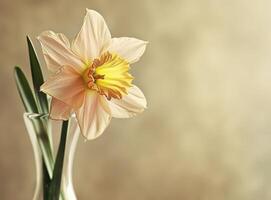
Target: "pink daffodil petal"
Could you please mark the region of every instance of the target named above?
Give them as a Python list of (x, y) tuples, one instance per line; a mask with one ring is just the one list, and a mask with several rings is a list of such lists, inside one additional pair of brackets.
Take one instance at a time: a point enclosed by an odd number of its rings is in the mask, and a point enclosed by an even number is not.
[(119, 100), (117, 99), (112, 99), (109, 101), (108, 102), (111, 112), (112, 117), (121, 118), (129, 118), (134, 116), (139, 113), (143, 112), (144, 110), (147, 106), (146, 98), (145, 97), (141, 90), (136, 86), (133, 85), (128, 91), (128, 95), (123, 96), (123, 98)]
[(41, 91), (65, 103), (74, 108), (79, 108), (82, 104), (84, 99), (85, 91), (85, 85), (82, 78), (80, 74), (75, 71), (72, 67), (68, 66), (64, 66), (56, 73), (49, 78), (41, 87)]
[(98, 57), (102, 51), (104, 47), (108, 45), (111, 39), (111, 35), (103, 17), (97, 12), (96, 11), (87, 9), (87, 13), (84, 19), (84, 21), (81, 29), (72, 44), (72, 48), (73, 50), (76, 54), (81, 56), (83, 60), (87, 63), (90, 59), (93, 59)]
[(95, 91), (90, 90), (86, 93), (84, 101), (81, 108), (75, 112), (81, 131), (85, 138), (90, 140), (94, 139), (102, 134), (110, 122), (111, 118), (110, 113), (109, 115), (110, 110), (109, 109), (106, 101), (104, 97), (100, 95)]
[(119, 55), (130, 63), (134, 63), (140, 59), (140, 58), (143, 54), (146, 48), (146, 46), (148, 42), (144, 41), (134, 38), (125, 37), (122, 37), (118, 38), (112, 38), (111, 42), (108, 49), (106, 49), (110, 52), (113, 52), (119, 54)]
[(56, 33), (58, 37), (66, 46), (66, 47), (70, 48), (70, 44), (69, 40), (64, 34), (60, 33)]
[(60, 120), (68, 120), (70, 115), (72, 111), (72, 107), (59, 100), (55, 98), (52, 98), (50, 112), (50, 117), (51, 119)]
[(81, 72), (85, 69), (84, 68), (85, 64), (81, 61), (79, 57), (73, 53), (74, 52), (70, 49), (70, 45), (68, 39), (62, 34), (58, 34), (51, 31), (44, 31), (39, 37), (38, 35), (38, 40), (40, 41), (47, 66), (50, 71), (55, 72), (61, 67), (65, 65), (68, 65), (73, 67), (76, 71)]

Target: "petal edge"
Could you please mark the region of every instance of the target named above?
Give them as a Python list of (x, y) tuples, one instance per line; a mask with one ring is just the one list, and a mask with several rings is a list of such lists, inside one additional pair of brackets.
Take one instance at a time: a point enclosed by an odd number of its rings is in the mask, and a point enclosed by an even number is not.
[(84, 61), (84, 62), (88, 63), (90, 59), (93, 59), (99, 57), (104, 47), (108, 45), (110, 41), (111, 37), (110, 31), (109, 30), (103, 17), (97, 12), (93, 10), (87, 9), (86, 10), (87, 12), (85, 16), (83, 24), (81, 29), (72, 43), (72, 48), (73, 50), (76, 54), (81, 56)]
[(146, 99), (143, 93), (138, 87), (134, 85), (134, 86), (129, 89), (128, 91), (128, 95), (125, 96), (121, 99), (120, 100), (116, 99), (111, 99), (111, 101), (108, 101), (109, 107), (111, 111), (112, 117), (119, 118), (130, 118), (142, 112), (147, 108), (147, 104)]
[(80, 59), (80, 58), (73, 53), (70, 48), (70, 45), (68, 40), (64, 35), (59, 33), (55, 33), (52, 31), (43, 31), (37, 38), (41, 44), (42, 49), (44, 56), (45, 54), (45, 59), (47, 66), (49, 70), (54, 72), (58, 70), (61, 67), (65, 65), (69, 65), (79, 72), (83, 71), (84, 64)]
[(84, 96), (85, 90), (85, 88), (84, 83), (82, 78), (73, 68), (68, 66), (64, 66), (56, 73), (50, 77), (45, 81), (41, 87), (41, 91), (57, 99), (74, 108), (79, 108), (82, 104)]
[(96, 91), (88, 91), (85, 97), (84, 102), (82, 105), (82, 107), (75, 112), (79, 126), (81, 130), (82, 135), (88, 140), (91, 140), (96, 138), (102, 134), (109, 124), (111, 119), (111, 117), (108, 113), (104, 107), (104, 106), (108, 106), (107, 105), (103, 96), (99, 95)]
[(72, 111), (72, 108), (68, 105), (61, 101), (55, 98), (52, 98), (50, 112), (50, 118), (56, 120), (68, 120), (70, 115)]
[(117, 53), (118, 54), (125, 59), (131, 64), (137, 62), (144, 53), (146, 48), (146, 45), (149, 43), (146, 41), (140, 40), (135, 38), (125, 37), (122, 37), (118, 38), (112, 38), (111, 42), (109, 46), (108, 51)]

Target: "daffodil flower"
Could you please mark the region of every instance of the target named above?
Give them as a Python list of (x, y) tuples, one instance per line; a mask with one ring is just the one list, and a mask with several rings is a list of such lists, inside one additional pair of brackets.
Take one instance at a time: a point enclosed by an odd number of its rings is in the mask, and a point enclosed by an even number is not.
[(129, 118), (139, 113), (143, 112), (146, 107), (146, 100), (141, 90), (136, 86), (132, 84), (133, 77), (129, 72), (131, 64), (139, 60), (145, 50), (147, 42), (138, 39), (125, 37), (116, 38), (112, 38), (109, 30), (102, 16), (95, 11), (88, 9), (81, 29), (71, 44), (63, 34), (50, 31), (43, 32), (38, 38), (41, 44), (46, 63), (48, 68), (54, 74), (41, 86), (41, 90), (52, 97), (50, 112), (50, 117), (54, 119), (67, 120), (72, 113), (75, 113), (82, 134), (88, 139), (93, 139), (102, 134), (110, 122), (112, 117), (121, 118)]

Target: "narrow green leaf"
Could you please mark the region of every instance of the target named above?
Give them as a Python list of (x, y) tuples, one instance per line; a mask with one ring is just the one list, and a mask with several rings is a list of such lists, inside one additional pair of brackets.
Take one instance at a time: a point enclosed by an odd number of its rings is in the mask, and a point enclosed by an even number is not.
[(38, 111), (38, 109), (32, 91), (26, 78), (22, 70), (17, 66), (15, 66), (14, 69), (14, 75), (17, 88), (22, 101), (26, 111), (27, 112), (37, 113)]
[[(47, 168), (50, 168), (50, 162), (52, 166), (53, 162), (54, 162), (52, 153), (50, 150), (50, 145), (48, 137), (43, 127), (45, 125), (40, 121), (38, 121), (36, 125), (36, 130), (37, 138), (39, 142), (41, 150), (42, 150), (43, 156), (42, 163), (43, 161), (43, 172), (44, 194), (45, 199), (47, 199), (49, 185), (50, 183), (50, 177), (49, 172), (46, 168), (46, 164), (47, 164)], [(38, 113), (38, 108), (34, 97), (32, 91), (26, 78), (23, 72), (19, 67), (15, 66), (14, 69), (14, 75), (17, 88), (22, 101), (25, 108), (26, 112), (37, 113)], [(42, 134), (43, 132), (43, 137), (39, 134)], [(43, 138), (42, 141), (39, 140)]]
[[(27, 41), (29, 56), (31, 72), (32, 77), (32, 81), (36, 98), (36, 100), (38, 103), (39, 113), (48, 113), (48, 103), (47, 99), (46, 94), (40, 91), (40, 87), (44, 82), (42, 71), (36, 54), (30, 38), (27, 35)], [(43, 166), (43, 189), (44, 199), (48, 199), (48, 193), (50, 186), (50, 172), (49, 174), (50, 162), (52, 166), (53, 161), (53, 157), (51, 149), (50, 138), (49, 136), (48, 138), (48, 130), (44, 130), (43, 132), (42, 130), (42, 137), (37, 136), (39, 141), (39, 138), (43, 138), (43, 142), (39, 143), (43, 154), (43, 160), (42, 158)], [(43, 125), (46, 126), (48, 122), (45, 120)]]
[(31, 70), (32, 78), (34, 89), (35, 94), (40, 110), (44, 113), (48, 113), (48, 103), (47, 99), (46, 94), (40, 91), (40, 87), (44, 82), (44, 81), (41, 68), (36, 54), (33, 46), (31, 41), (29, 37), (27, 35), (27, 40), (29, 55)]
[(43, 118), (37, 118), (37, 120), (35, 122), (35, 126), (37, 138), (44, 161), (46, 165), (49, 176), (52, 177), (53, 172), (54, 160), (50, 142), (47, 132), (47, 128), (46, 126), (47, 120), (46, 118), (42, 119)]
[(56, 159), (53, 172), (53, 177), (50, 186), (50, 190), (49, 199), (52, 200), (59, 200), (60, 190), (61, 185), (61, 181), (63, 166), (65, 150), (67, 133), (68, 131), (68, 121), (63, 121), (61, 133), (61, 137), (58, 150)]

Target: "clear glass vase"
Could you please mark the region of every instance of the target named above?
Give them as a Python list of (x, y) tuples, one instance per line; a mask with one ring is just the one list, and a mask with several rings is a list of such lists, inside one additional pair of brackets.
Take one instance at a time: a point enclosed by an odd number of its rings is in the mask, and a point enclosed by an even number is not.
[[(52, 135), (52, 131), (57, 133), (53, 133), (60, 137), (60, 129), (52, 126), (60, 126), (56, 123), (52, 123), (48, 116), (34, 113), (23, 113), (24, 120), (28, 135), (29, 135), (33, 149), (35, 162), (36, 174), (36, 184), (34, 193), (33, 200), (41, 200), (46, 199), (45, 188), (44, 190), (43, 167), (46, 166), (49, 170), (49, 176), (52, 177), (53, 165), (54, 159)], [(61, 183), (61, 189), (60, 200), (77, 200), (73, 185), (72, 174), (74, 157), (78, 140), (80, 133), (75, 117), (70, 117), (66, 143), (65, 156), (63, 166), (62, 178)], [(42, 157), (44, 160), (45, 166), (43, 166), (43, 162)], [(47, 150), (50, 148), (52, 150)]]

